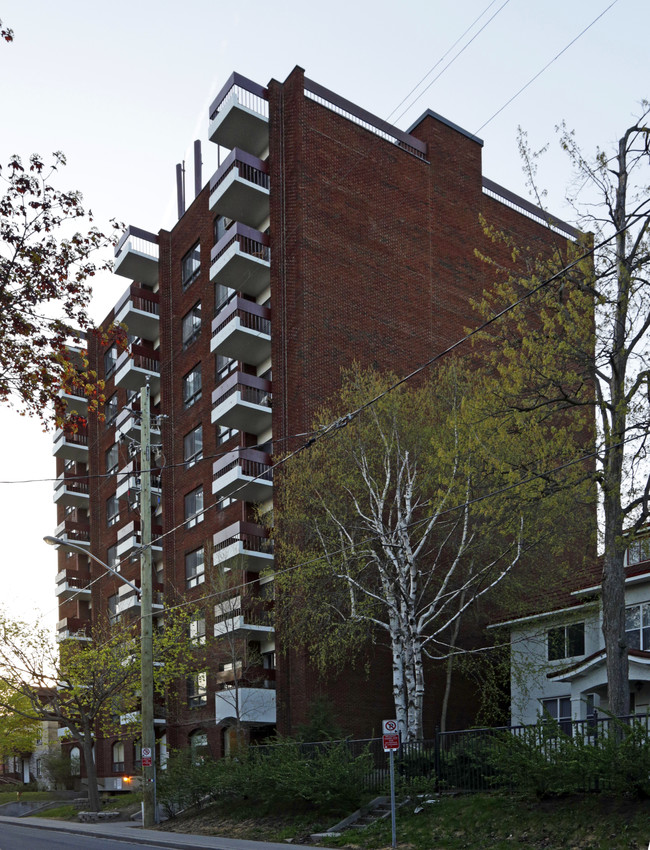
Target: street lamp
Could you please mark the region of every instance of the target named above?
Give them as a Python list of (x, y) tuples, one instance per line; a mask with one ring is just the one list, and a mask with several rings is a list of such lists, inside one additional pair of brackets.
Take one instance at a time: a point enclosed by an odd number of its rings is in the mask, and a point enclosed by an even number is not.
[[(70, 549), (85, 555), (116, 576), (125, 584), (134, 590), (140, 602), (142, 619), (141, 634), (142, 649), (141, 654), (141, 712), (143, 745), (148, 742), (153, 756), (155, 745), (155, 734), (153, 716), (153, 679), (154, 675), (153, 662), (151, 620), (152, 613), (151, 592), (143, 594), (141, 589), (85, 548), (68, 540), (48, 535), (43, 538), (44, 542), (57, 548)], [(143, 828), (157, 823), (156, 806), (156, 794), (155, 757), (152, 766), (147, 770), (143, 764)], [(148, 558), (143, 558), (141, 577), (141, 583), (146, 590), (151, 584), (150, 569), (150, 553)], [(147, 568), (150, 574), (145, 578)]]

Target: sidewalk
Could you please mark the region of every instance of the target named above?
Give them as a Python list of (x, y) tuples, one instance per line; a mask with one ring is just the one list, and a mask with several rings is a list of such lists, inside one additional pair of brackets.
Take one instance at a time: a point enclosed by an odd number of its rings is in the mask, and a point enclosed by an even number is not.
[[(184, 833), (173, 833), (147, 829), (143, 829), (137, 824), (122, 822), (109, 822), (93, 824), (85, 824), (34, 817), (16, 817), (0, 816), (0, 824), (5, 823), (17, 826), (28, 827), (59, 832), (87, 835), (91, 837), (107, 838), (152, 846), (182, 850), (193, 848), (203, 848), (209, 850), (287, 850), (288, 843), (264, 842), (195, 835)], [(306, 845), (299, 845), (306, 850), (320, 850)]]

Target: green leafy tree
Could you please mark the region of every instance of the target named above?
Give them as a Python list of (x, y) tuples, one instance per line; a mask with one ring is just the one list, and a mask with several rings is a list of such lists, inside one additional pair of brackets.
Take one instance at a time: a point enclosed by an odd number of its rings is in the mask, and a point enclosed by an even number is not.
[[(616, 715), (629, 713), (628, 642), (625, 631), (625, 549), (650, 519), (650, 479), (647, 462), (650, 415), (650, 241), (650, 202), (648, 198), (650, 147), (649, 107), (646, 103), (638, 120), (624, 132), (612, 154), (599, 149), (591, 160), (581, 152), (572, 133), (560, 127), (560, 140), (576, 171), (575, 188), (571, 196), (583, 231), (592, 231), (597, 248), (593, 256), (576, 263), (546, 286), (535, 291), (542, 280), (559, 273), (568, 261), (578, 260), (589, 247), (589, 239), (569, 247), (568, 253), (559, 243), (554, 260), (537, 257), (534, 249), (515, 244), (506, 234), (492, 232), (498, 250), (507, 249), (528, 269), (519, 275), (491, 260), (498, 280), (479, 306), (485, 316), (525, 295), (531, 296), (489, 328), (482, 341), (483, 352), (489, 351), (485, 395), (494, 416), (504, 422), (553, 421), (576, 458), (586, 451), (596, 430), (596, 460), (582, 465), (584, 476), (599, 488), (603, 553), (603, 633), (606, 650), (609, 708)], [(534, 183), (534, 158), (523, 143), (530, 180)], [(535, 446), (531, 446), (530, 461), (536, 463)], [(549, 487), (557, 486), (550, 475)]]
[(40, 724), (35, 720), (26, 722), (23, 712), (29, 708), (28, 700), (23, 694), (12, 691), (4, 682), (0, 682), (0, 760), (32, 752), (37, 741)]
[[(533, 497), (544, 482), (501, 493), (498, 499), (482, 498), (511, 480), (500, 455), (526, 450), (520, 437), (516, 449), (500, 430), (491, 434), (474, 419), (471, 401), (473, 377), (456, 362), (419, 388), (401, 387), (387, 394), (331, 437), (320, 440), (284, 467), (275, 518), (278, 530), (278, 617), (291, 643), (306, 645), (321, 671), (342, 666), (371, 633), (390, 646), (396, 716), (405, 740), (421, 738), (426, 659), (444, 663), (461, 652), (459, 628), (476, 608), (478, 601), (498, 588), (500, 603), (517, 595), (503, 583), (507, 576), (513, 578), (524, 553), (543, 540), (551, 551), (558, 544), (557, 523), (559, 504), (550, 502), (541, 517)], [(352, 369), (345, 377), (340, 399), (317, 417), (316, 428), (378, 396), (395, 378)], [(283, 567), (296, 564), (301, 567), (284, 571)]]

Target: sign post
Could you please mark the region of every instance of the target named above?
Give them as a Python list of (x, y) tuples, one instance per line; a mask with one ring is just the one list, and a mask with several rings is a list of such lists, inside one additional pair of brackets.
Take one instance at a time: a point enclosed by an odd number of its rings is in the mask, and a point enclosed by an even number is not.
[(394, 760), (395, 751), (399, 749), (400, 742), (398, 728), (396, 720), (384, 720), (382, 723), (382, 735), (383, 751), (389, 753), (390, 773), (391, 820), (391, 826), (392, 840), (391, 847), (396, 849), (396, 816), (395, 793)]

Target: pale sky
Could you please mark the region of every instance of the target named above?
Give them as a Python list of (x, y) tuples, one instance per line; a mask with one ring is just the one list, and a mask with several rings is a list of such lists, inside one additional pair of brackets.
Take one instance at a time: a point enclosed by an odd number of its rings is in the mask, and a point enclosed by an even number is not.
[[(547, 205), (559, 217), (575, 221), (563, 199), (571, 172), (559, 149), (553, 128), (564, 119), (587, 151), (610, 146), (632, 122), (642, 98), (650, 98), (650, 3), (644, 0), (493, 0), (387, 2), (382, 0), (331, 0), (324, 4), (292, 0), (231, 4), (209, 0), (130, 0), (101, 4), (78, 0), (6, 0), (0, 4), (0, 19), (15, 30), (15, 42), (0, 45), (0, 101), (2, 108), (0, 163), (15, 153), (64, 151), (69, 161), (59, 185), (80, 190), (101, 223), (112, 217), (154, 231), (175, 221), (175, 164), (184, 159), (190, 164), (193, 139), (203, 139), (204, 182), (216, 168), (216, 148), (206, 140), (208, 106), (233, 69), (264, 85), (273, 78), (283, 81), (296, 64), (303, 67), (310, 78), (405, 130), (428, 107), (484, 139), (483, 174), (522, 195), (528, 194), (517, 151), (517, 126), (525, 128), (535, 149), (550, 141), (549, 152), (540, 165), (539, 184), (548, 189)], [(50, 438), (37, 422), (21, 418), (13, 411), (1, 410), (0, 482), (0, 600), (16, 615), (33, 620), (39, 610), (50, 624), (56, 621), (56, 553), (41, 540), (57, 526), (52, 494), (55, 471)], [(126, 279), (108, 275), (94, 285), (93, 317), (99, 322), (129, 284)], [(493, 120), (488, 120), (564, 49), (564, 53)], [(395, 108), (435, 65), (435, 69), (396, 112)], [(440, 76), (406, 113), (400, 114), (442, 70)], [(49, 479), (28, 484), (6, 483), (26, 479)], [(601, 12), (603, 16), (580, 36)]]

